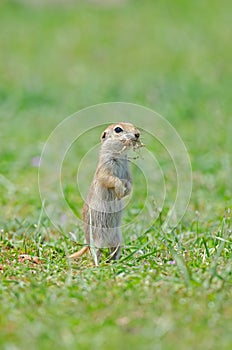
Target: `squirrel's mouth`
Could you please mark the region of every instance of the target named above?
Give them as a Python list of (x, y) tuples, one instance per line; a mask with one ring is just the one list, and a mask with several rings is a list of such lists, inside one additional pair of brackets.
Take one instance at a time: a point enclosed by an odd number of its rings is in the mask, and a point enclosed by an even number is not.
[(137, 149), (146, 146), (140, 141), (142, 140), (135, 138), (137, 139), (127, 139), (122, 140), (125, 147), (129, 148), (133, 148), (131, 149), (135, 150)]
[(145, 146), (146, 145), (142, 143), (140, 139), (136, 139), (138, 140), (132, 141), (133, 146), (132, 144), (133, 150), (134, 150)]

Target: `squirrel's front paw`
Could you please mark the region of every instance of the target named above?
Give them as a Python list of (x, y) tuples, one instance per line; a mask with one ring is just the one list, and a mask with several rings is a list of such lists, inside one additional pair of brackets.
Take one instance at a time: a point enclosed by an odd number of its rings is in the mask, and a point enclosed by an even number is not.
[(124, 197), (125, 195), (126, 188), (124, 184), (123, 184), (121, 180), (118, 180), (115, 186), (115, 193), (117, 198), (120, 199)]
[(124, 196), (125, 196), (129, 195), (132, 189), (132, 183), (127, 180), (122, 180), (123, 186), (124, 184), (124, 190), (125, 188), (124, 192)]
[(116, 196), (119, 200), (120, 199), (124, 197), (130, 193), (132, 188), (132, 184), (128, 181), (126, 180), (118, 180), (118, 182), (116, 183), (115, 190)]

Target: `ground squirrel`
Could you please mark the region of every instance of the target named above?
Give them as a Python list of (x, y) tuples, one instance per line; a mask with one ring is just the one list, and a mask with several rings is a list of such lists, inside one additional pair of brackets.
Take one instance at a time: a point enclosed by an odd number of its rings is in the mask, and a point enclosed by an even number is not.
[(120, 122), (122, 123), (113, 124), (107, 127), (101, 136), (101, 145), (98, 165), (83, 208), (84, 232), (86, 245), (79, 251), (71, 255), (70, 258), (79, 258), (90, 249), (97, 266), (101, 258), (101, 252), (102, 248), (109, 248), (110, 254), (110, 260), (118, 260), (120, 256), (122, 243), (121, 222), (123, 207), (123, 198), (131, 192), (132, 184), (132, 179), (129, 166), (128, 151), (131, 149), (135, 150), (143, 145), (140, 140), (140, 134), (139, 130), (129, 123)]

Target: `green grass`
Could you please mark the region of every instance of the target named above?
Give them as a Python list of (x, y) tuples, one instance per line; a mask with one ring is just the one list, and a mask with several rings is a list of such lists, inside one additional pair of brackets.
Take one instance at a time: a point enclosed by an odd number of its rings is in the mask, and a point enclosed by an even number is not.
[[(210, 2), (158, 1), (115, 1), (115, 5), (104, 5), (104, 1), (56, 2), (16, 1), (11, 0), (0, 3), (0, 135), (0, 237), (1, 298), (0, 309), (0, 347), (5, 350), (30, 348), (35, 349), (130, 349), (230, 349), (232, 341), (231, 270), (231, 195), (232, 191), (231, 178), (231, 62), (232, 58), (230, 20), (231, 4), (228, 0)], [(32, 166), (32, 158), (39, 156), (49, 134), (61, 120), (80, 109), (93, 104), (110, 101), (124, 101), (145, 105), (166, 117), (180, 134), (188, 149), (193, 167), (193, 192), (186, 215), (176, 229), (165, 235), (160, 229), (169, 205), (168, 199), (158, 220), (149, 229), (138, 222), (133, 225), (138, 238), (126, 244), (120, 262), (113, 264), (103, 263), (95, 268), (87, 256), (77, 262), (69, 262), (65, 257), (79, 247), (66, 232), (58, 233), (41, 209), (37, 178), (38, 169)], [(66, 194), (79, 214), (83, 203), (73, 192), (76, 170), (74, 149), (66, 164)], [(159, 145), (149, 144), (150, 149), (156, 154), (166, 175), (167, 187), (171, 180), (173, 173)], [(18, 258), (21, 253), (40, 257), (40, 265), (30, 261), (20, 262)], [(133, 217), (133, 203), (125, 210), (124, 221), (129, 223)], [(143, 204), (143, 190), (136, 191), (136, 205)], [(139, 185), (141, 181), (134, 175), (134, 183)], [(92, 137), (99, 139), (99, 129)], [(82, 236), (81, 226), (75, 229)]]

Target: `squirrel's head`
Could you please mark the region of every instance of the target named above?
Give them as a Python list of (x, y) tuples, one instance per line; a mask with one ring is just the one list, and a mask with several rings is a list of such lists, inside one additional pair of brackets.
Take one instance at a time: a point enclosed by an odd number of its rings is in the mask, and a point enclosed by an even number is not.
[(140, 147), (144, 145), (140, 142), (140, 132), (134, 125), (130, 123), (120, 122), (121, 123), (113, 124), (109, 125), (102, 134), (101, 137), (102, 147), (104, 147), (104, 150), (109, 150), (117, 152), (123, 152), (123, 153), (129, 150), (130, 149), (135, 149)]

